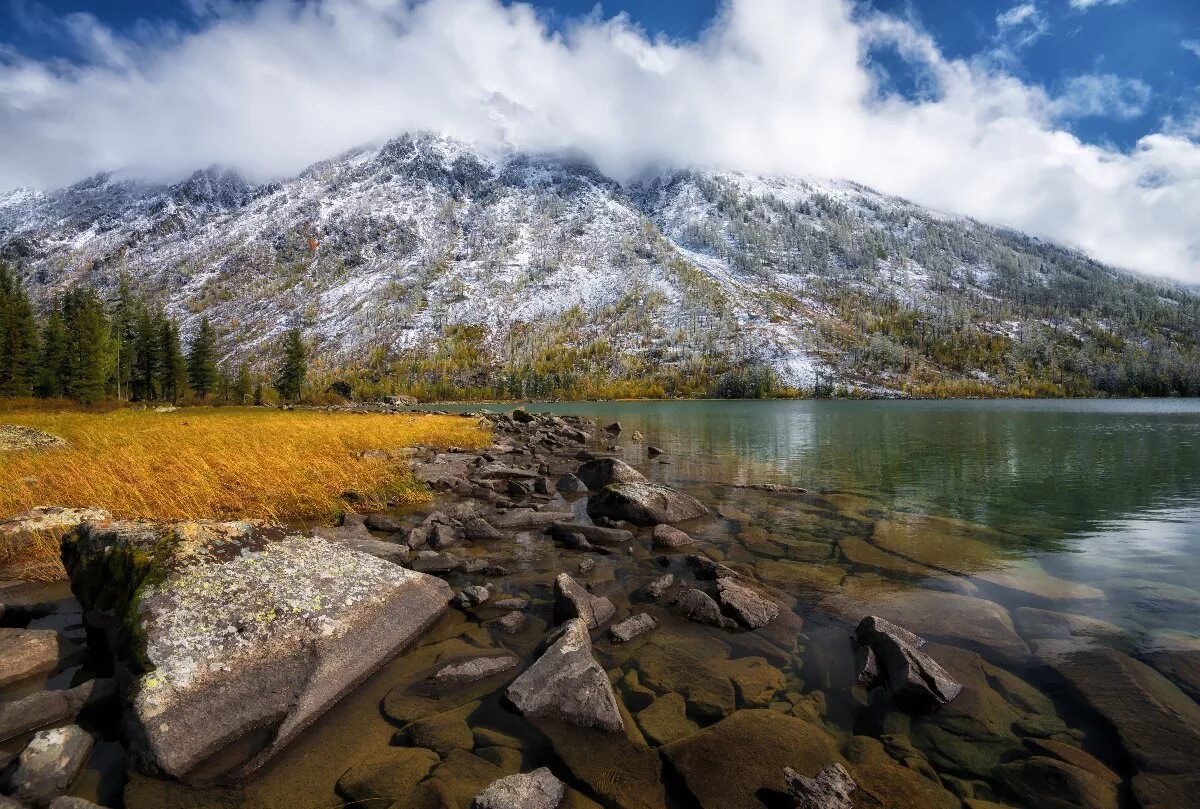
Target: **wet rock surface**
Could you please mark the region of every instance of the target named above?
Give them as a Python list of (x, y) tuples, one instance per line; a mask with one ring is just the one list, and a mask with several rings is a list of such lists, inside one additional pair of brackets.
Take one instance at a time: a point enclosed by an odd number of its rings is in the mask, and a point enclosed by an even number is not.
[(565, 795), (565, 785), (551, 773), (548, 768), (543, 767), (528, 773), (524, 773), (507, 777), (494, 782), (476, 797), (473, 803), (474, 809), (556, 809)]
[(857, 785), (843, 766), (836, 762), (821, 770), (814, 778), (808, 778), (796, 772), (789, 767), (784, 769), (784, 776), (789, 792), (795, 801), (796, 809), (852, 809), (853, 805), (851, 794), (857, 789)]

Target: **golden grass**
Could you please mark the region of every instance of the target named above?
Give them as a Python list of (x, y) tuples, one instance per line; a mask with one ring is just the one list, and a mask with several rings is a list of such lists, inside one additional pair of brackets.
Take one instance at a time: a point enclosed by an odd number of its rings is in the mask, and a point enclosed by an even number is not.
[(7, 452), (0, 456), (0, 519), (39, 505), (92, 506), (103, 508), (122, 518), (149, 518), (166, 520), (260, 518), (286, 523), (331, 518), (345, 507), (340, 495), (350, 490), (368, 497), (367, 508), (397, 497), (405, 505), (429, 499), (427, 489), (413, 481), (403, 457), (363, 456), (372, 451), (387, 453), (417, 445), (478, 447), (487, 443), (489, 433), (473, 420), (455, 416), (371, 415), (244, 408), (189, 408), (170, 413), (126, 410), (102, 413), (12, 411), (0, 414), (0, 422), (30, 426), (67, 439), (69, 448), (35, 452)]

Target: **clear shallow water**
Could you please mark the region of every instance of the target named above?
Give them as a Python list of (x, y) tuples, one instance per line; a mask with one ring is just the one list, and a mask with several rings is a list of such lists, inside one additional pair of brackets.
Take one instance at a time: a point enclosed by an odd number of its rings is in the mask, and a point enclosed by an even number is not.
[[(649, 610), (661, 623), (647, 638), (623, 646), (596, 632), (595, 653), (639, 727), (649, 698), (685, 693), (691, 734), (729, 713), (701, 711), (696, 682), (738, 682), (735, 712), (762, 707), (804, 719), (847, 746), (852, 739), (887, 745), (886, 764), (874, 764), (871, 787), (891, 807), (958, 805), (954, 795), (1022, 806), (994, 773), (1044, 739), (1078, 745), (1121, 776), (1120, 806), (1135, 806), (1129, 780), (1137, 770), (1108, 725), (1043, 662), (1040, 629), (1021, 621), (1033, 609), (1112, 622), (1114, 634), (1072, 639), (1084, 647), (1097, 642), (1139, 656), (1163, 649), (1200, 650), (1200, 401), (1083, 402), (633, 402), (533, 406), (529, 408), (623, 423), (616, 453), (655, 479), (692, 493), (713, 509), (713, 516), (684, 526), (711, 556), (726, 562), (803, 619), (782, 618), (763, 631), (735, 632), (690, 623), (640, 594), (642, 586), (668, 569), (689, 579), (680, 557), (665, 558), (641, 531), (629, 552), (602, 556), (562, 549), (539, 531), (518, 532), (512, 540), (457, 549), (467, 556), (485, 556), (510, 570), (494, 580), (497, 595), (529, 599), (530, 628), (514, 636), (496, 631), (497, 607), (450, 611), (410, 654), (397, 658), (340, 703), (246, 783), (220, 788), (192, 789), (133, 775), (124, 796), (126, 806), (338, 807), (346, 797), (336, 786), (348, 771), (406, 742), (393, 738), (412, 695), (421, 693), (434, 661), (505, 649), (529, 664), (554, 620), (551, 581), (564, 569), (616, 603), (619, 617)], [(520, 718), (502, 700), (503, 682), (485, 682), (469, 693), (444, 693), (433, 710), (452, 712), (467, 699), (479, 700), (467, 719), (473, 755), (486, 758), (495, 731), (509, 737), (520, 751), (513, 768), (549, 766), (573, 787), (611, 806), (696, 807), (676, 772), (653, 769), (671, 754), (623, 743), (624, 736), (577, 729), (557, 736)], [(928, 652), (965, 682), (967, 690), (931, 717), (906, 717), (880, 689), (867, 695), (854, 688), (848, 631), (865, 611), (892, 616), (931, 639)], [(444, 777), (474, 795), (471, 767), (447, 756)], [(812, 494), (762, 492), (735, 486), (760, 483), (802, 486)], [(912, 753), (933, 779), (898, 765)], [(449, 578), (455, 589), (481, 580), (458, 573)], [(726, 758), (753, 767), (742, 749), (730, 749)], [(650, 444), (666, 450), (659, 461), (647, 457)], [(585, 499), (570, 498), (569, 507), (583, 515)], [(578, 462), (556, 462), (555, 475)], [(613, 441), (599, 432), (598, 449)]]

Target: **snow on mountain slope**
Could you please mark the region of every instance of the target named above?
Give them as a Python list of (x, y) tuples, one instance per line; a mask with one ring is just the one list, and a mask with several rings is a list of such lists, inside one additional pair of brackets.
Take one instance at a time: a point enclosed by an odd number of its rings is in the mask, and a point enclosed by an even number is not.
[[(282, 330), (300, 324), (329, 363), (359, 363), (372, 356), (428, 352), (454, 324), (480, 326), (496, 356), (518, 352), (522, 342), (542, 340), (546, 350), (602, 346), (644, 370), (766, 363), (791, 385), (811, 386), (822, 373), (868, 386), (898, 387), (899, 365), (865, 355), (896, 312), (927, 312), (948, 325), (999, 333), (1032, 287), (1071, 290), (1070, 277), (1144, 296), (1146, 283), (1036, 240), (923, 209), (846, 182), (679, 170), (622, 187), (579, 158), (514, 153), (487, 155), (445, 137), (424, 134), (404, 137), (313, 165), (292, 180), (257, 186), (220, 169), (203, 170), (172, 186), (156, 186), (100, 175), (56, 192), (15, 191), (0, 196), (0, 257), (19, 267), (41, 300), (79, 282), (112, 291), (122, 275), (166, 302), (188, 332), (202, 312), (213, 319), (230, 359), (264, 358)], [(1195, 297), (1165, 285), (1150, 285), (1165, 309), (1183, 304), (1182, 327), (1196, 311)], [(1105, 318), (1080, 300), (1064, 315), (1103, 328)], [(869, 301), (870, 319), (845, 310), (850, 301)], [(1031, 328), (1028, 308), (1015, 312), (1022, 335)], [(951, 372), (976, 377), (997, 372), (970, 367)]]

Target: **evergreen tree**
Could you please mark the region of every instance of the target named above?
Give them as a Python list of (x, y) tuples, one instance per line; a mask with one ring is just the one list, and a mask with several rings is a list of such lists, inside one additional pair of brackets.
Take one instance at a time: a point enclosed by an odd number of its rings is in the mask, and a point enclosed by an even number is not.
[(68, 293), (64, 301), (64, 320), (67, 336), (66, 391), (67, 395), (85, 404), (91, 404), (104, 398), (110, 391), (109, 382), (115, 378), (115, 362), (116, 356), (111, 325), (103, 303), (92, 289), (78, 288)]
[(307, 350), (303, 342), (299, 328), (292, 328), (285, 333), (282, 343), (283, 358), (276, 374), (274, 384), (282, 402), (294, 402), (300, 397), (307, 374)]
[(56, 302), (48, 317), (42, 330), (35, 385), (35, 394), (42, 398), (58, 398), (66, 395), (67, 342), (67, 334), (61, 311), (61, 304)]
[(162, 391), (162, 372), (163, 350), (162, 329), (166, 322), (162, 315), (153, 313), (143, 304), (137, 312), (134, 327), (134, 338), (131, 350), (133, 359), (130, 380), (131, 398), (135, 400), (151, 401), (159, 398)]
[(192, 389), (201, 399), (206, 398), (216, 387), (218, 374), (216, 364), (216, 350), (215, 335), (208, 318), (204, 317), (199, 328), (194, 335), (189, 346), (187, 361), (188, 378)]
[(6, 265), (0, 263), (0, 396), (27, 396), (32, 393), (37, 360), (38, 345), (36, 324), (31, 303), (18, 279), (11, 273)]
[(264, 388), (263, 384), (260, 380), (254, 387), (253, 398), (253, 405), (257, 407), (264, 405)]
[(141, 313), (145, 310), (145, 303), (134, 296), (129, 285), (128, 277), (123, 274), (120, 281), (117, 297), (113, 312), (113, 332), (116, 354), (116, 369), (115, 374), (116, 394), (119, 399), (130, 400), (134, 398), (133, 381), (137, 364), (137, 352), (138, 324)]
[(159, 371), (159, 387), (165, 400), (175, 404), (179, 403), (186, 394), (188, 382), (188, 369), (183, 354), (178, 325), (172, 320), (163, 316), (159, 325), (159, 355), (161, 359)]
[(239, 366), (234, 384), (233, 393), (233, 400), (236, 405), (243, 405), (248, 404), (253, 393), (252, 387), (252, 383), (247, 365), (243, 362)]

